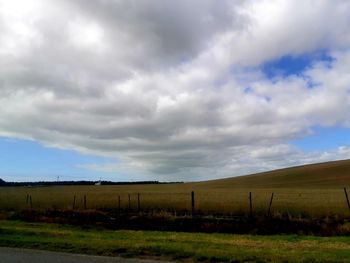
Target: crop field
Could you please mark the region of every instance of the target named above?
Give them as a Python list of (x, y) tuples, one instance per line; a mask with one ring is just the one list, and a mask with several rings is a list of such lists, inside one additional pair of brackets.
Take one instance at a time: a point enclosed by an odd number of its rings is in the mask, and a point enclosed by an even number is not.
[[(350, 215), (344, 194), (343, 189), (295, 189), (291, 188), (251, 189), (200, 189), (194, 187), (187, 189), (187, 185), (146, 185), (142, 186), (70, 186), (36, 187), (29, 188), (23, 187), (0, 188), (0, 208), (4, 210), (39, 209), (73, 209), (74, 195), (75, 199), (74, 209), (119, 209), (119, 197), (120, 199), (120, 209), (125, 210), (137, 211), (139, 203), (141, 211), (162, 210), (181, 213), (191, 211), (191, 189), (195, 192), (195, 209), (197, 213), (208, 214), (247, 215), (250, 210), (249, 192), (252, 192), (252, 210), (254, 214), (261, 215), (267, 214), (272, 193), (274, 193), (271, 209), (272, 214), (277, 215), (287, 213), (294, 216), (331, 216), (336, 215), (344, 217)], [(27, 199), (27, 195), (31, 195), (32, 205)], [(86, 196), (86, 204), (84, 208), (84, 196)], [(129, 205), (129, 194), (130, 196), (130, 208)]]
[(274, 194), (271, 206), (271, 215), (288, 215), (306, 217), (321, 217), (330, 216), (349, 217), (350, 213), (344, 193), (344, 187), (349, 187), (350, 193), (350, 160), (285, 169), (254, 175), (203, 182), (175, 184), (141, 185), (93, 186), (60, 186), (26, 187), (0, 187), (0, 210), (43, 209), (120, 209), (124, 211), (144, 211), (161, 210), (176, 213), (185, 213), (191, 211), (191, 192), (194, 190), (195, 212), (201, 214), (246, 215), (250, 213), (250, 201), (249, 196), (251, 192), (251, 200), (252, 212), (257, 215), (267, 215), (272, 193)]

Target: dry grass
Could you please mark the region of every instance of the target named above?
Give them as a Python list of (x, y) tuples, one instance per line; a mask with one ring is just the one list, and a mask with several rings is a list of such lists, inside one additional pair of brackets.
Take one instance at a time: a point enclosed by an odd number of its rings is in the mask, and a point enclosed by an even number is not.
[(350, 160), (341, 160), (343, 161), (338, 161), (315, 164), (276, 170), (267, 172), (250, 175), (203, 182), (199, 183), (202, 186), (208, 186), (216, 188), (279, 188), (313, 189), (334, 189), (346, 187), (350, 187)]
[[(26, 195), (30, 194), (32, 197), (33, 209), (71, 209), (73, 205), (73, 198), (76, 194), (76, 208), (83, 209), (83, 196), (87, 195), (87, 207), (91, 209), (112, 208), (118, 208), (118, 196), (121, 196), (121, 208), (127, 209), (129, 205), (128, 200), (128, 194), (130, 194), (131, 200), (131, 209), (137, 209), (137, 193), (140, 193), (141, 208), (144, 210), (159, 209), (183, 211), (189, 211), (191, 207), (191, 202), (190, 189), (186, 189), (187, 185), (174, 185), (170, 186), (160, 185), (146, 186), (73, 186), (39, 187), (31, 188), (21, 187), (1, 188), (0, 193), (0, 208), (6, 210), (17, 210), (29, 208), (29, 204), (26, 204)], [(246, 214), (249, 212), (249, 192), (252, 191), (253, 209), (256, 214), (266, 214), (272, 191), (274, 194), (274, 199), (272, 205), (272, 210), (275, 215), (282, 214), (288, 214), (296, 216), (327, 216), (338, 215), (344, 217), (349, 214), (344, 194), (342, 189), (295, 189), (291, 188), (257, 189), (203, 189), (194, 187), (196, 204), (195, 203), (196, 210), (205, 213)]]
[(87, 207), (92, 209), (111, 208), (118, 208), (118, 196), (121, 196), (121, 208), (128, 209), (128, 196), (130, 193), (132, 209), (137, 209), (137, 194), (140, 193), (141, 208), (147, 210), (154, 209), (175, 210), (179, 211), (190, 210), (191, 206), (191, 191), (195, 191), (196, 210), (205, 213), (244, 214), (249, 213), (249, 192), (252, 192), (254, 213), (266, 214), (272, 191), (274, 195), (272, 210), (275, 215), (282, 214), (290, 214), (296, 216), (330, 216), (337, 215), (345, 218), (350, 215), (342, 187), (350, 186), (350, 160), (342, 161), (284, 169), (255, 175), (195, 183), (156, 185), (94, 186), (62, 186), (40, 187), (0, 187), (0, 209), (11, 210), (18, 210), (30, 207), (26, 202), (26, 194), (32, 195), (33, 209), (71, 209), (73, 204), (73, 198), (76, 194), (76, 208), (83, 208), (83, 196), (87, 195)]

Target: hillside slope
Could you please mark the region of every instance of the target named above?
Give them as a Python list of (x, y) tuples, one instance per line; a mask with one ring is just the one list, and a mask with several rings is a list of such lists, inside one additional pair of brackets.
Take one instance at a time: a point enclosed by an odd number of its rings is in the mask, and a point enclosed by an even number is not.
[(329, 188), (350, 187), (350, 160), (340, 160), (342, 161), (337, 161), (322, 163), (293, 167), (255, 174), (230, 178), (208, 181), (198, 183), (197, 186), (202, 187), (225, 188)]

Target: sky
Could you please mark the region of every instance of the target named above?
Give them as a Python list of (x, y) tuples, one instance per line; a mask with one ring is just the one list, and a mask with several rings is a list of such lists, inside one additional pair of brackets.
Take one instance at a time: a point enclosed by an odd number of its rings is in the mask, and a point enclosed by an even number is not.
[(308, 0), (304, 1), (284, 0), (180, 0), (176, 1), (166, 0), (109, 0), (0, 0), (0, 178), (11, 181), (94, 180), (129, 181), (148, 180), (171, 181), (197, 181), (241, 175), (291, 166), (350, 158), (350, 2), (346, 0)]

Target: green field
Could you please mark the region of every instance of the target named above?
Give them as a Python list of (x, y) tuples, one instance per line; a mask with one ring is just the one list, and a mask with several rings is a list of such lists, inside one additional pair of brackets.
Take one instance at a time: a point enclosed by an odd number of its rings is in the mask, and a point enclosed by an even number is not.
[(118, 255), (126, 257), (131, 257), (135, 256), (149, 258), (160, 258), (179, 261), (242, 262), (350, 262), (350, 237), (311, 237), (291, 235), (265, 236), (191, 233), (144, 231), (114, 231), (90, 228), (84, 229), (77, 227), (38, 223), (26, 223), (14, 221), (0, 221), (0, 246), (22, 247), (80, 253), (114, 256)]
[(274, 193), (274, 199), (272, 205), (272, 211), (274, 215), (286, 214), (317, 217), (322, 216), (335, 216), (348, 217), (350, 213), (345, 199), (343, 187), (350, 187), (350, 160), (340, 161), (290, 168), (252, 175), (202, 182), (178, 184), (143, 185), (95, 186), (62, 186), (40, 187), (0, 187), (0, 209), (9, 211), (29, 208), (26, 198), (27, 194), (32, 195), (32, 209), (72, 209), (74, 196), (76, 196), (75, 209), (83, 209), (83, 196), (87, 195), (87, 209), (118, 208), (118, 196), (121, 200), (121, 207), (126, 210), (129, 206), (128, 195), (131, 199), (130, 205), (132, 209), (137, 209), (137, 194), (140, 194), (140, 201), (141, 209), (147, 211), (154, 209), (177, 211), (191, 211), (191, 191), (195, 191), (195, 207), (198, 212), (206, 213), (245, 214), (249, 213), (249, 192), (252, 192), (253, 210), (255, 214), (266, 214), (272, 193)]

